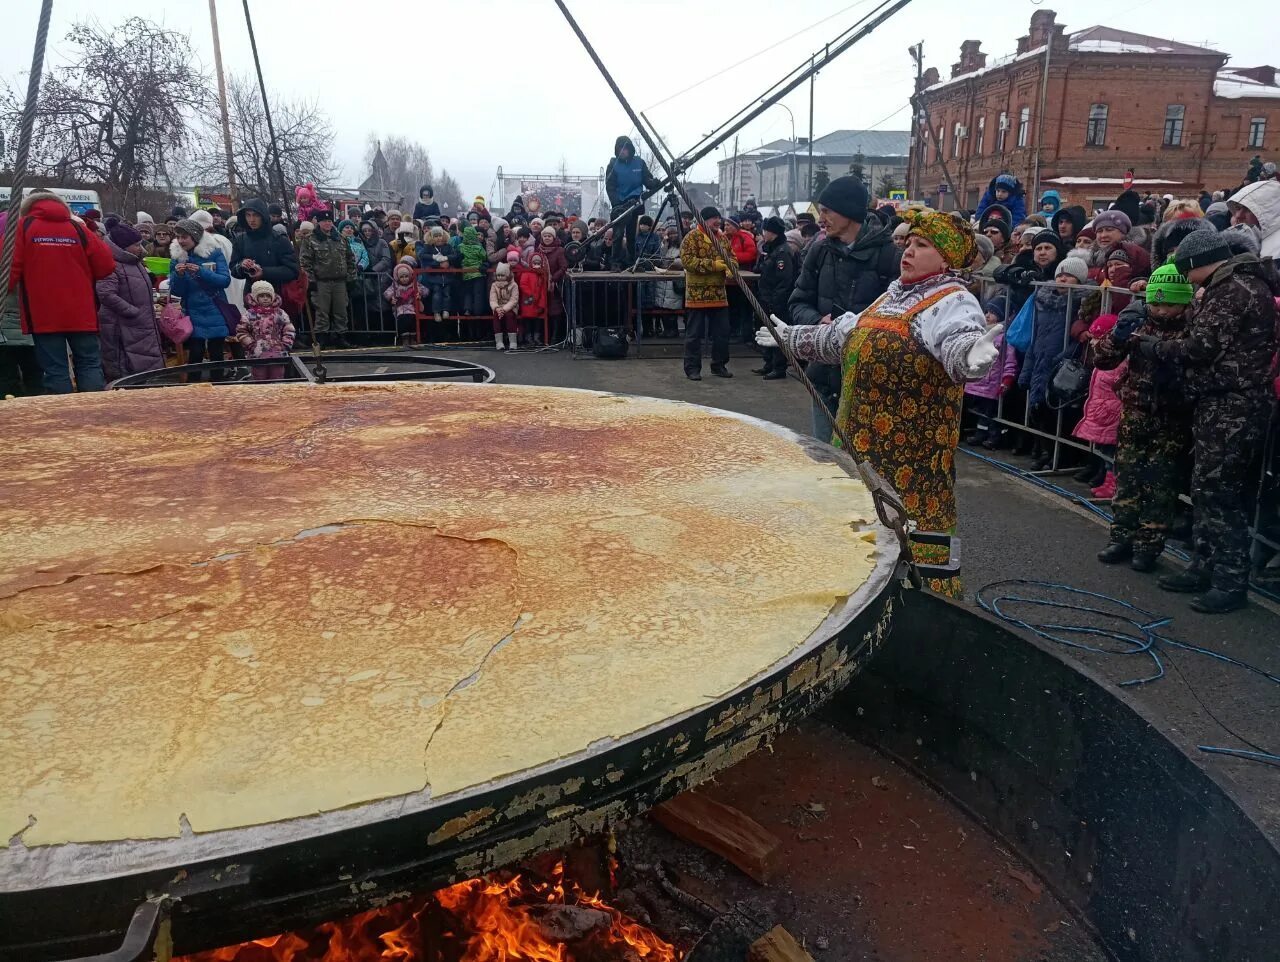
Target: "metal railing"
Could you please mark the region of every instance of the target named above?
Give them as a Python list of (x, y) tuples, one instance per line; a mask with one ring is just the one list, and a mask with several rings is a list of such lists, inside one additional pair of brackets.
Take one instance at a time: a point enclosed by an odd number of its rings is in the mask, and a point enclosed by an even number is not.
[[(1029, 395), (1019, 391), (1000, 394), (994, 415), (974, 413), (982, 420), (1038, 439), (1053, 447), (1050, 465), (1042, 470), (1030, 470), (1029, 474), (1052, 475), (1063, 471), (1063, 454), (1068, 448), (1095, 456), (1114, 469), (1114, 454), (1099, 450), (1098, 445), (1075, 438), (1071, 433), (1083, 416), (1082, 406), (1087, 399), (1087, 394), (1076, 403), (1064, 405), (1055, 411), (1051, 431), (1045, 422), (1033, 423)], [(1251, 533), (1255, 571), (1280, 550), (1280, 540), (1267, 534), (1267, 529), (1280, 531), (1280, 410), (1274, 406), (1262, 453)], [(1061, 344), (1062, 354), (1072, 347), (1071, 328), (1083, 299), (1095, 293), (1101, 293), (1101, 314), (1115, 313), (1132, 299), (1145, 299), (1145, 292), (1092, 285), (1063, 285), (1052, 282), (1033, 282), (1030, 298), (1041, 288), (1056, 288), (1067, 293), (1066, 317)], [(1009, 286), (983, 278), (982, 303), (1009, 290)], [(1005, 341), (995, 366), (1002, 367), (1013, 348)], [(1006, 300), (1006, 331), (1016, 315)], [(1192, 505), (1190, 490), (1180, 492), (1181, 503)]]

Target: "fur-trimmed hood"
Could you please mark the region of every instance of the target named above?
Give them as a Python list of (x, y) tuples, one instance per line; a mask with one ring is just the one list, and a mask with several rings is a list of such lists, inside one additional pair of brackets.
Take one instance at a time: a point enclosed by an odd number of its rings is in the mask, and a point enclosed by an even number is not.
[[(211, 235), (206, 232), (202, 236), (200, 241), (193, 250), (196, 255), (203, 258), (209, 257), (218, 248)], [(170, 254), (173, 259), (180, 263), (188, 260), (188, 252), (183, 250), (176, 238), (170, 243)]]

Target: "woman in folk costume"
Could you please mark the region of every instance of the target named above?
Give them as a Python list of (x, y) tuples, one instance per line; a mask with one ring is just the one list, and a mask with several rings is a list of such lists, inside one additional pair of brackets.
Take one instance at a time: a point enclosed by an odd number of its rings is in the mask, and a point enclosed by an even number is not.
[[(901, 274), (881, 297), (860, 314), (847, 313), (825, 325), (776, 325), (781, 335), (798, 359), (842, 365), (842, 388), (836, 422), (855, 449), (850, 454), (868, 463), (898, 491), (909, 516), (921, 530), (953, 532), (957, 523), (954, 495), (954, 454), (958, 442), (964, 382), (982, 377), (1000, 354), (994, 343), (1004, 325), (987, 327), (982, 307), (953, 272), (967, 266), (975, 251), (974, 229), (948, 214), (927, 210), (910, 210), (903, 216), (911, 228), (901, 262)], [(930, 563), (945, 561), (945, 547), (915, 546), (915, 560)], [(933, 590), (959, 596), (959, 579), (933, 579)], [(756, 339), (764, 347), (775, 345), (768, 329), (761, 328)]]

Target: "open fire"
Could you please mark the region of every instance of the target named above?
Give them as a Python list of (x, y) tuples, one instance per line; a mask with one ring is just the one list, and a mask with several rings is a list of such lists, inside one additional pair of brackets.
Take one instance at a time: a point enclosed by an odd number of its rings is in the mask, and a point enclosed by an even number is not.
[(183, 957), (176, 962), (678, 962), (681, 952), (592, 893), (588, 894), (564, 877), (563, 863), (557, 863), (545, 882), (522, 875), (489, 877), (468, 880), (423, 896), (303, 930)]

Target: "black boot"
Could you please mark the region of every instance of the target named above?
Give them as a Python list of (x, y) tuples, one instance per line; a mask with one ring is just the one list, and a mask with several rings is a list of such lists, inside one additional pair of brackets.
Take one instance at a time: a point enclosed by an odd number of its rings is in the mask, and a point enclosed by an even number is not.
[(1144, 573), (1152, 571), (1155, 567), (1159, 556), (1159, 552), (1147, 550), (1134, 551), (1130, 566), (1134, 571)]
[(766, 375), (770, 373), (770, 370), (767, 366), (751, 369), (751, 373), (759, 375)]
[(1098, 560), (1107, 564), (1117, 564), (1130, 559), (1134, 554), (1132, 545), (1127, 542), (1112, 541), (1101, 550), (1097, 555)]
[(723, 365), (717, 365), (713, 364), (711, 367), (711, 373), (715, 376), (723, 378), (732, 378), (733, 374)]
[(1212, 588), (1203, 595), (1193, 599), (1189, 604), (1192, 609), (1199, 612), (1209, 614), (1222, 614), (1237, 610), (1245, 607), (1247, 603), (1247, 589), (1225, 590), (1217, 588)]
[(964, 436), (963, 443), (970, 446), (977, 446), (983, 443), (987, 436), (987, 431), (982, 429), (977, 429)]
[(768, 381), (786, 379), (788, 375), (786, 369), (775, 369), (764, 375), (763, 380)]
[(1091, 487), (1100, 483), (1100, 479), (1095, 478), (1099, 470), (1099, 465), (1097, 459), (1093, 459), (1078, 471), (1074, 472), (1072, 476), (1074, 480), (1087, 484)]
[(1210, 588), (1210, 574), (1202, 565), (1195, 564), (1182, 571), (1160, 577), (1157, 583), (1162, 590), (1177, 593), (1197, 593)]

